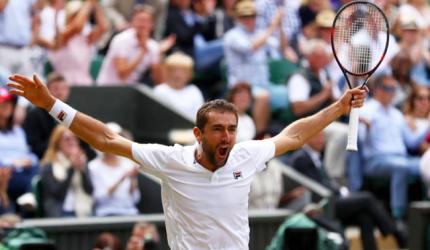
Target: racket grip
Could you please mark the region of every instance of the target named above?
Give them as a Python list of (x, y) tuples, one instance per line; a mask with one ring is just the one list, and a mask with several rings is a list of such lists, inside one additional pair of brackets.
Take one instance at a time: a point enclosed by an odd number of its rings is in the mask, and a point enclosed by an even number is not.
[(349, 123), (348, 134), (346, 150), (353, 151), (357, 151), (358, 149), (357, 143), (358, 135), (359, 112), (359, 108), (352, 108), (350, 112)]

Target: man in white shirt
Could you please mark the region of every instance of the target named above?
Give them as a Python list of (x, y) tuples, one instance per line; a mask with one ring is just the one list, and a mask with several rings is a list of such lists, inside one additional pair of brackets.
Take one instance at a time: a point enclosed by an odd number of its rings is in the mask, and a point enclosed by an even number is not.
[(14, 82), (8, 84), (11, 93), (23, 96), (35, 105), (50, 111), (50, 114), (81, 138), (100, 151), (123, 156), (133, 160), (141, 165), (141, 170), (158, 176), (162, 181), (162, 193), (169, 247), (175, 249), (248, 249), (249, 237), (248, 210), (248, 195), (253, 175), (264, 169), (267, 161), (288, 151), (299, 148), (310, 138), (340, 116), (349, 113), (351, 107), (361, 107), (365, 99), (366, 91), (361, 89), (348, 90), (338, 101), (314, 115), (297, 121), (286, 128), (279, 134), (269, 139), (236, 143), (237, 113), (234, 105), (223, 100), (210, 101), (200, 108), (197, 115), (196, 126), (193, 130), (197, 143), (190, 146), (167, 146), (156, 144), (138, 144), (122, 137), (112, 131), (103, 123), (80, 112), (54, 98), (36, 75), (31, 79), (18, 75), (9, 77)]
[(131, 24), (131, 28), (124, 31), (115, 36), (112, 40), (110, 47), (104, 60), (99, 74), (97, 80), (97, 85), (107, 85), (136, 84), (141, 76), (149, 69), (155, 82), (159, 82), (160, 73), (159, 62), (160, 51), (159, 44), (151, 38), (151, 34), (153, 27), (153, 10), (147, 6), (137, 6), (134, 11)]

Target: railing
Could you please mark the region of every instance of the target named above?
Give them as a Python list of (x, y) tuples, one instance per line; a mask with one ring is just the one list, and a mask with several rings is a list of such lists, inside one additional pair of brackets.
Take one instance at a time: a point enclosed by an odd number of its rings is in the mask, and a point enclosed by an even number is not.
[[(84, 250), (91, 249), (99, 232), (109, 231), (119, 237), (124, 246), (130, 235), (133, 224), (139, 221), (144, 221), (154, 223), (157, 227), (161, 237), (161, 249), (168, 249), (164, 223), (164, 217), (161, 213), (151, 215), (129, 216), (114, 217), (73, 218), (49, 219), (29, 219), (22, 222), (17, 226), (24, 227), (35, 227), (43, 229), (48, 235), (50, 239), (54, 241), (58, 250)], [(268, 211), (249, 211), (249, 222), (251, 231), (250, 236), (250, 250), (264, 250), (271, 240), (279, 226), (291, 212), (287, 210), (278, 210)]]

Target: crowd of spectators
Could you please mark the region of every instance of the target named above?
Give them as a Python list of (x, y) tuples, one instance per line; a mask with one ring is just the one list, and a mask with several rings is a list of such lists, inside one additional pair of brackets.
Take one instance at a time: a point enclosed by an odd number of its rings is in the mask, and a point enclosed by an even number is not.
[[(5, 85), (8, 75), (15, 73), (29, 75), (36, 73), (45, 78), (49, 89), (55, 97), (67, 103), (70, 87), (79, 85), (92, 86), (145, 84), (152, 88), (155, 95), (169, 102), (184, 113), (192, 116), (206, 99), (225, 98), (236, 104), (239, 112), (238, 141), (263, 138), (273, 134), (293, 120), (313, 114), (334, 102), (346, 87), (345, 78), (335, 62), (330, 46), (330, 28), (338, 8), (349, 1), (343, 0), (138, 0), (0, 0), (0, 84)], [(324, 130), (325, 137), (322, 163), (328, 176), (353, 193), (361, 190), (367, 177), (382, 177), (389, 180), (390, 195), (387, 209), (395, 220), (405, 220), (408, 203), (408, 186), (412, 180), (426, 186), (430, 190), (429, 134), (430, 130), (430, 5), (424, 0), (374, 0), (389, 18), (391, 31), (389, 48), (385, 59), (371, 80), (369, 99), (360, 113), (359, 153), (347, 153), (345, 149), (347, 134), (347, 116), (335, 122)], [(31, 190), (33, 178), (39, 177), (44, 191), (44, 217), (132, 214), (138, 213), (135, 205), (139, 198), (135, 166), (121, 158), (94, 152), (66, 129), (57, 125), (47, 112), (29, 105), (26, 101), (9, 95), (4, 85), (0, 90), (0, 212), (16, 212), (23, 216), (33, 216), (22, 204), (35, 203), (30, 199), (18, 199)], [(291, 190), (274, 187), (270, 204), (263, 204), (265, 182), (282, 184), (278, 172), (274, 171), (258, 179), (253, 191), (257, 200), (252, 200), (257, 207), (264, 208), (283, 206), (306, 193), (302, 188)], [(279, 83), (271, 82), (271, 61), (290, 62), (295, 71)], [(289, 122), (274, 117), (274, 110), (293, 113)], [(421, 199), (427, 198), (429, 191), (425, 191)], [(119, 125), (115, 124), (118, 133), (122, 132)], [(287, 156), (284, 160), (291, 164), (291, 160)]]

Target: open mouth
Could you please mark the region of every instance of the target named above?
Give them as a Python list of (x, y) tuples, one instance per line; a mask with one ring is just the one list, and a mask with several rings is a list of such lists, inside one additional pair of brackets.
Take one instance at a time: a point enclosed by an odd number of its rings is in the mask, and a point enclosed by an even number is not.
[(220, 158), (226, 158), (227, 154), (228, 154), (229, 148), (228, 146), (220, 146), (218, 149), (218, 154)]
[(219, 154), (222, 156), (226, 156), (228, 149), (227, 147), (223, 147), (219, 149)]

